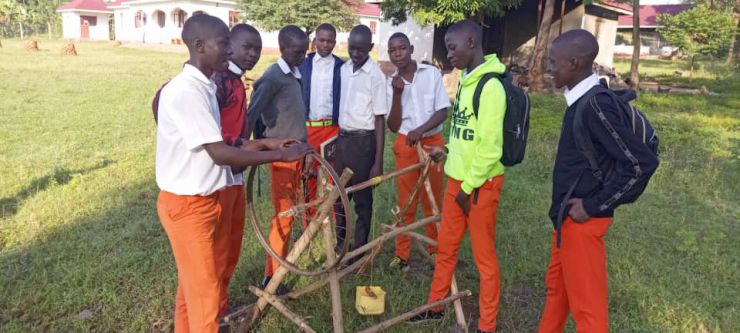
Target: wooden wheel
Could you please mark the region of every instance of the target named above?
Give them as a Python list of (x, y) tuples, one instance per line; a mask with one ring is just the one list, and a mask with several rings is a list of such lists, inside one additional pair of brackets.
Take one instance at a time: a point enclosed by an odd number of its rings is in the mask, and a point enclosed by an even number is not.
[[(275, 183), (271, 172), (269, 190), (257, 200), (254, 195), (256, 189), (255, 180), (258, 167), (250, 168), (247, 179), (246, 194), (247, 217), (258, 240), (270, 257), (291, 272), (302, 276), (314, 276), (321, 275), (335, 268), (346, 254), (353, 239), (354, 224), (349, 207), (349, 199), (345, 188), (332, 186), (339, 183), (339, 177), (330, 164), (318, 154), (314, 153), (306, 156), (301, 168), (302, 172), (286, 172), (296, 177), (286, 182)], [(284, 259), (270, 246), (267, 235), (271, 232), (274, 219), (282, 219), (285, 224), (289, 218), (290, 231), (288, 242), (298, 231), (303, 232), (303, 226), (312, 223), (330, 223), (333, 236), (331, 241), (327, 242), (321, 237), (314, 238), (308, 247), (295, 262), (291, 263)], [(339, 199), (335, 206), (342, 205), (346, 213), (344, 227), (338, 227), (336, 213), (331, 212), (324, 221), (314, 221), (318, 214), (318, 209), (329, 191), (339, 190)], [(291, 208), (278, 212), (273, 203), (273, 194), (278, 194), (281, 206), (287, 206)], [(336, 250), (336, 260), (327, 261), (326, 246)], [(341, 248), (337, 249), (337, 233), (344, 233), (344, 241)], [(276, 230), (277, 235), (288, 230)]]

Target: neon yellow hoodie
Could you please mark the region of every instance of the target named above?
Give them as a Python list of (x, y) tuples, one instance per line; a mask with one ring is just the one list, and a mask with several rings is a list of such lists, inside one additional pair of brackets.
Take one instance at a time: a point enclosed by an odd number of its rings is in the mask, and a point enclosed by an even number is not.
[(503, 144), (503, 123), (506, 107), (505, 91), (499, 80), (493, 78), (487, 82), (481, 93), (478, 117), (475, 116), (473, 106), (473, 96), (478, 82), (487, 72), (504, 73), (506, 66), (493, 54), (485, 56), (485, 61), (467, 74), (463, 70), (452, 113), (452, 124), (448, 146), (449, 151), (445, 165), (445, 173), (452, 178), (463, 182), (461, 187), (464, 192), (469, 194), (489, 179), (504, 173), (504, 167), (500, 160), (502, 156)]

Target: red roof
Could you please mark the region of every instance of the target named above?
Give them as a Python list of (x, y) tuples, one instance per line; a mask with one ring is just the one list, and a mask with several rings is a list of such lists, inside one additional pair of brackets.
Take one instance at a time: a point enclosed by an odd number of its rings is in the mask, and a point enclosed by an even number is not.
[(598, 3), (608, 6), (621, 9), (626, 10), (631, 12), (633, 7), (632, 5), (615, 1), (609, 0), (603, 0)]
[[(640, 15), (640, 27), (657, 27), (657, 15), (664, 14), (675, 15), (692, 7), (692, 5), (686, 4), (675, 4), (673, 5), (646, 5), (640, 6), (639, 17)], [(618, 27), (623, 28), (631, 28), (633, 25), (633, 15), (626, 15), (624, 16), (620, 16), (618, 20)]]
[(57, 9), (58, 11), (65, 10), (77, 10), (98, 11), (102, 11), (107, 12), (111, 11), (106, 7), (109, 5), (100, 0), (74, 0), (62, 5)]
[(365, 16), (379, 17), (381, 16), (381, 12), (380, 5), (376, 3), (367, 3), (363, 2), (363, 3), (358, 4), (355, 10), (354, 11), (355, 14)]

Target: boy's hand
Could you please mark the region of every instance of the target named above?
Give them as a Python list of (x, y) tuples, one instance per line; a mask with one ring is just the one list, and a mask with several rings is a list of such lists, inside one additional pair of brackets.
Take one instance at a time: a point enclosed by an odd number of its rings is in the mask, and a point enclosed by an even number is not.
[(299, 144), (301, 142), (295, 139), (269, 138), (265, 138), (267, 139), (263, 139), (263, 143), (268, 150), (278, 150), (283, 149), (295, 144)]
[(382, 175), (383, 172), (382, 165), (378, 163), (374, 163), (370, 170), (369, 177), (369, 178), (373, 178)]
[(461, 189), (460, 190), (456, 196), (455, 200), (462, 210), (465, 216), (469, 216), (470, 206), (470, 195), (466, 193)]
[(422, 139), (423, 133), (420, 132), (416, 130), (412, 130), (407, 134), (406, 139), (406, 144), (411, 147), (415, 145)]
[(584, 223), (588, 221), (590, 217), (583, 207), (583, 199), (579, 198), (572, 198), (567, 201), (571, 206), (568, 214), (575, 222), (580, 223)]
[(438, 163), (439, 163), (445, 160), (447, 153), (447, 148), (443, 146), (430, 146), (424, 145), (423, 147), (429, 154), (429, 155), (433, 162)]
[(396, 94), (400, 94), (403, 92), (405, 85), (403, 80), (401, 76), (399, 75), (395, 75), (392, 80), (392, 84), (393, 92)]
[(280, 150), (280, 160), (284, 162), (296, 161), (304, 157), (309, 153), (313, 152), (313, 147), (312, 147), (306, 143), (296, 143), (298, 144), (293, 144), (285, 148)]

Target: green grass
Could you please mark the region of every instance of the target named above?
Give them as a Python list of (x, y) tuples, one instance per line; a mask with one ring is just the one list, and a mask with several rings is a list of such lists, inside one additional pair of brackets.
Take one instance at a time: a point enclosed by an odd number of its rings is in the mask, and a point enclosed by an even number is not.
[[(176, 272), (168, 241), (156, 216), (155, 201), (158, 190), (154, 181), (154, 126), (149, 105), (155, 89), (178, 72), (185, 56), (113, 47), (103, 43), (77, 43), (78, 57), (59, 56), (60, 43), (40, 40), (41, 53), (25, 53), (20, 41), (4, 40), (0, 53), (0, 143), (0, 328), (0, 332), (113, 332), (171, 331)], [(701, 79), (720, 96), (641, 95), (638, 104), (657, 127), (662, 143), (662, 164), (640, 202), (620, 208), (607, 237), (610, 292), (610, 324), (613, 332), (740, 332), (738, 268), (740, 231), (739, 184), (740, 121), (739, 80), (728, 68), (709, 68)], [(544, 300), (544, 274), (549, 255), (551, 225), (546, 214), (550, 199), (551, 172), (564, 104), (561, 96), (534, 93), (530, 145), (525, 163), (508, 170), (498, 221), (497, 245), (502, 277), (502, 295), (499, 322), (500, 332), (534, 332)], [(345, 325), (351, 332), (420, 305), (425, 301), (432, 270), (414, 253), (412, 273), (398, 274), (384, 268), (393, 253), (390, 243), (376, 262), (371, 273), (342, 281)], [(231, 300), (238, 305), (255, 301), (246, 288), (257, 283), (262, 274), (264, 253), (248, 229), (240, 264), (230, 287)], [(332, 323), (326, 289), (287, 304), (319, 332), (329, 331)], [(387, 313), (380, 317), (361, 317), (354, 310), (354, 286), (370, 283), (381, 286), (388, 292)], [(476, 272), (467, 239), (461, 248), (458, 276), (461, 289), (478, 290)], [(375, 221), (390, 222), (389, 208), (395, 206), (393, 183), (385, 183), (377, 189)], [(262, 332), (293, 332), (297, 329), (274, 311), (269, 311), (258, 330)], [(672, 74), (670, 63), (645, 61), (641, 70)], [(477, 316), (477, 294), (463, 302), (469, 316)], [(455, 319), (449, 315), (443, 323), (423, 330), (445, 332)], [(290, 278), (289, 283), (295, 286), (309, 283), (309, 278)], [(419, 329), (399, 325), (390, 332), (415, 332)], [(386, 170), (392, 169), (393, 157), (386, 149)], [(275, 59), (266, 57), (258, 64), (261, 69)], [(91, 312), (89, 319), (79, 316), (84, 309)]]

